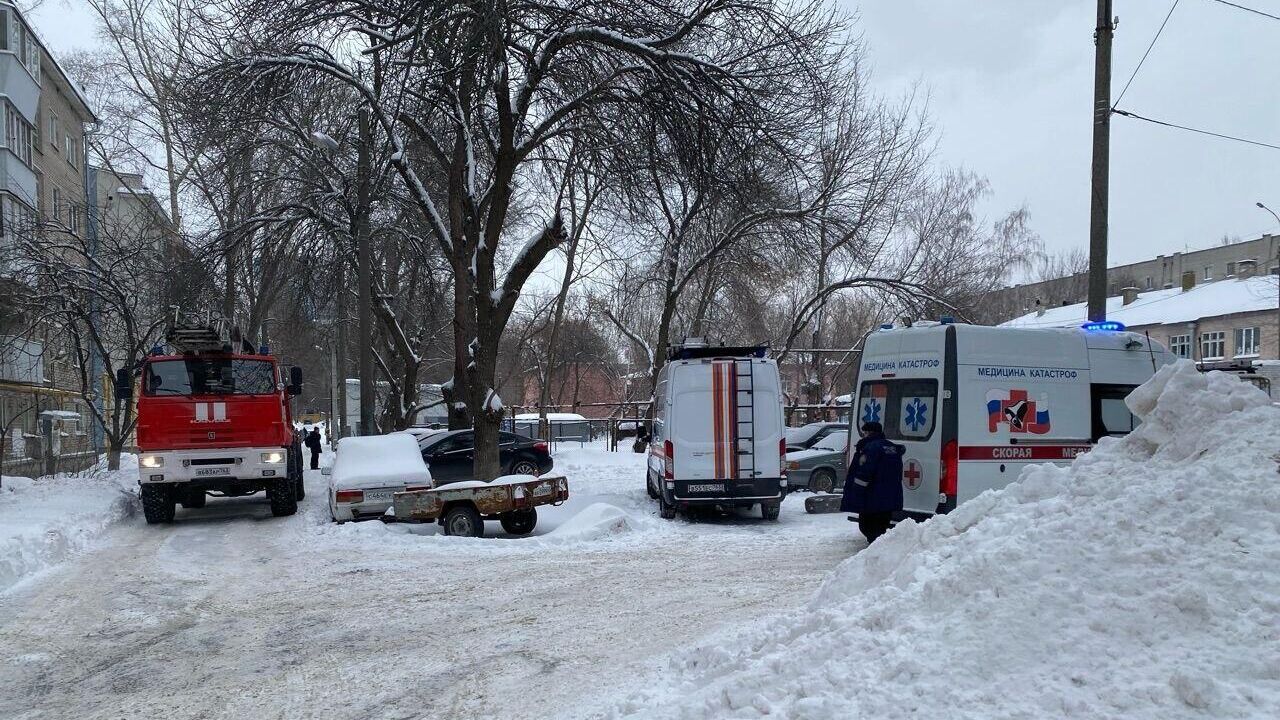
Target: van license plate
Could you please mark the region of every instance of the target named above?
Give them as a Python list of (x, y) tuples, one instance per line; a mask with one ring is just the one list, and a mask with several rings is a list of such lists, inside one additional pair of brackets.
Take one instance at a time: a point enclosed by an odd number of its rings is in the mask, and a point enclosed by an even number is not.
[(724, 492), (726, 486), (722, 483), (708, 483), (704, 484), (690, 484), (687, 489), (688, 492), (695, 493)]
[(230, 475), (230, 468), (224, 467), (208, 467), (204, 468), (199, 468), (195, 470), (194, 475), (198, 477), (219, 476), (226, 476)]

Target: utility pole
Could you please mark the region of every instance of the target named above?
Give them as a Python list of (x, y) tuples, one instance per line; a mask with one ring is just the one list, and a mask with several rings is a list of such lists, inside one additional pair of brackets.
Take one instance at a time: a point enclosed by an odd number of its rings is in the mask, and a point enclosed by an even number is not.
[(370, 113), (366, 107), (359, 110), (359, 129), (360, 141), (357, 174), (357, 207), (355, 232), (358, 254), (358, 276), (359, 296), (358, 309), (359, 343), (360, 415), (359, 435), (374, 435), (374, 414), (376, 395), (376, 385), (374, 374), (371, 306), (372, 302), (371, 251), (369, 236), (371, 153)]
[(333, 350), (333, 366), (336, 409), (335, 434), (338, 439), (347, 435), (349, 431), (346, 425), (348, 415), (347, 404), (347, 354), (347, 292), (345, 276), (346, 261), (341, 257), (336, 264), (336, 338)]
[(1087, 304), (1088, 321), (1101, 321), (1106, 319), (1108, 233), (1109, 133), (1111, 110), (1111, 78), (1113, 23), (1112, 0), (1097, 0), (1097, 23), (1094, 37), (1096, 46), (1094, 99), (1090, 231), (1090, 247)]

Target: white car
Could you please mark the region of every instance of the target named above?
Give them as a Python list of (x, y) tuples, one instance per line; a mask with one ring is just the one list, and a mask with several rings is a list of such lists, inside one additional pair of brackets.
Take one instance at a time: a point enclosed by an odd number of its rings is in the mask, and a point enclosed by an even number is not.
[(380, 436), (355, 436), (344, 438), (337, 452), (333, 467), (324, 469), (329, 478), (329, 501), (332, 519), (337, 522), (381, 518), (393, 504), (394, 493), (409, 490), (427, 489), (433, 486), (431, 474), (423, 459), (416, 439), (409, 433), (393, 433)]

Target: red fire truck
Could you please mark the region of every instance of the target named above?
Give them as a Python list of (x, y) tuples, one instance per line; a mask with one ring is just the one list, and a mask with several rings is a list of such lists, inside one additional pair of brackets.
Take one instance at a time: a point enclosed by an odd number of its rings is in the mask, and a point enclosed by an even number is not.
[[(158, 348), (141, 363), (140, 395), (137, 402), (137, 438), (141, 494), (146, 521), (151, 524), (172, 522), (177, 502), (185, 508), (203, 508), (208, 496), (237, 497), (265, 491), (274, 516), (292, 515), (304, 494), (301, 445), (291, 418), (290, 397), (301, 393), (301, 371), (295, 366), (286, 375), (265, 347), (257, 352), (234, 333), (225, 333), (223, 322), (173, 326), (165, 338), (174, 351), (170, 355)], [(122, 398), (132, 397), (132, 374), (122, 369), (115, 386)]]

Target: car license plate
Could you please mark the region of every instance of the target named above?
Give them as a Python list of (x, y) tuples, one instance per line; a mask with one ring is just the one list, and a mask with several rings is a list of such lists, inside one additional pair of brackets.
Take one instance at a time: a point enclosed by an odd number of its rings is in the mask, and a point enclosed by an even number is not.
[(380, 490), (378, 491), (366, 491), (364, 497), (365, 502), (392, 502), (394, 491), (390, 490)]
[(230, 468), (226, 467), (206, 467), (204, 468), (197, 468), (193, 474), (197, 477), (222, 476), (226, 476), (230, 475)]
[(726, 486), (722, 483), (706, 483), (702, 484), (690, 484), (687, 489), (688, 492), (697, 493), (724, 492)]

